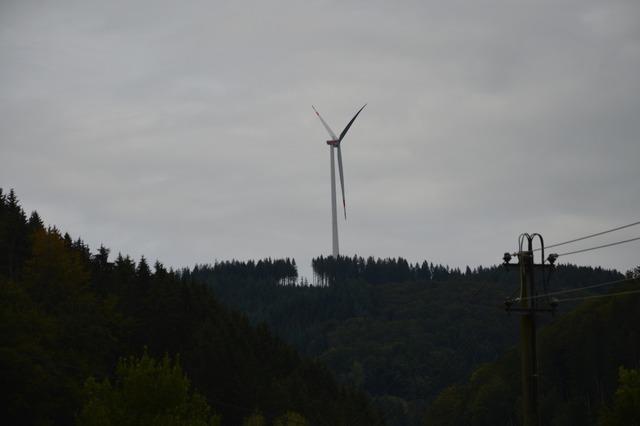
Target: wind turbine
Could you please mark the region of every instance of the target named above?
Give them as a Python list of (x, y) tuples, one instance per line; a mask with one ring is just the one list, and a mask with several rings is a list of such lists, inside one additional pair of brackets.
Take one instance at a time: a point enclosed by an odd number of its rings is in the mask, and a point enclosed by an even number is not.
[(342, 160), (341, 151), (341, 143), (347, 132), (361, 111), (366, 107), (365, 103), (357, 112), (338, 137), (335, 134), (321, 116), (314, 106), (312, 106), (315, 112), (332, 139), (326, 142), (330, 147), (330, 164), (331, 186), (332, 223), (332, 254), (335, 259), (339, 254), (338, 231), (337, 220), (336, 195), (334, 151), (337, 149), (338, 164), (341, 188), (345, 221), (346, 219), (346, 208), (344, 188), (344, 181)]

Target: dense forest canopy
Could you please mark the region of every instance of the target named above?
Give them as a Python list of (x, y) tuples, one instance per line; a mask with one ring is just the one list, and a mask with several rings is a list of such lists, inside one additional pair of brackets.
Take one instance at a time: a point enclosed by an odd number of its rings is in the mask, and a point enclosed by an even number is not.
[[(210, 420), (220, 419), (223, 425), (240, 425), (244, 419), (264, 419), (269, 423), (285, 424), (282, 419), (303, 419), (314, 425), (382, 424), (363, 393), (337, 383), (332, 374), (318, 362), (299, 355), (264, 326), (252, 327), (245, 316), (220, 304), (206, 287), (157, 263), (151, 266), (144, 257), (137, 262), (120, 254), (111, 261), (109, 250), (103, 246), (93, 254), (81, 239), (74, 239), (52, 227), (46, 228), (37, 213), (26, 216), (12, 190), (7, 194), (0, 190), (0, 370), (9, 396), (0, 403), (5, 423), (14, 425), (91, 423), (91, 407), (109, 407), (99, 395), (119, 395), (127, 389), (118, 384), (137, 371), (117, 375), (116, 366), (133, 356), (145, 365), (154, 365), (145, 355), (159, 361), (166, 356), (179, 360), (181, 370), (197, 394), (187, 393), (174, 407), (196, 406), (207, 416), (182, 424), (177, 413), (152, 413), (152, 418), (172, 418), (181, 425), (214, 415)], [(178, 387), (185, 386), (180, 374), (170, 375)], [(210, 412), (197, 395), (202, 395)], [(164, 369), (156, 369), (156, 375), (163, 374)], [(115, 388), (105, 383), (108, 378)]]
[[(517, 340), (518, 316), (505, 313), (502, 303), (506, 298), (516, 295), (518, 290), (517, 274), (501, 266), (455, 268), (426, 261), (412, 264), (403, 258), (319, 257), (312, 260), (317, 286), (300, 281), (295, 285), (284, 285), (283, 277), (271, 271), (264, 275), (256, 274), (254, 262), (219, 262), (213, 265), (199, 265), (191, 270), (182, 270), (182, 275), (208, 284), (221, 301), (243, 311), (253, 323), (266, 323), (276, 333), (304, 353), (324, 361), (344, 383), (351, 383), (370, 394), (389, 423), (395, 425), (423, 425), (426, 406), (440, 391), (452, 383), (464, 381), (478, 364), (495, 360)], [(550, 291), (623, 278), (618, 271), (571, 265), (558, 265), (553, 272), (549, 286)], [(562, 304), (559, 309), (559, 315), (573, 308), (574, 304)], [(245, 274), (233, 274), (238, 270), (245, 270)], [(262, 264), (275, 263), (266, 258)], [(545, 317), (543, 324), (552, 318)]]
[[(562, 426), (581, 425), (640, 425), (640, 327), (640, 297), (636, 294), (597, 298), (588, 301), (543, 329), (538, 338), (540, 412), (541, 424)], [(449, 386), (441, 392), (428, 410), (427, 425), (472, 426), (507, 424), (519, 424), (521, 415), (520, 382), (520, 363), (518, 350), (510, 350), (497, 362), (484, 365), (475, 370), (468, 381)], [(639, 288), (635, 282), (617, 288), (616, 293)]]
[[(1, 403), (5, 419), (12, 424), (124, 424), (162, 423), (167, 424), (256, 425), (422, 425), (426, 424), (471, 425), (519, 424), (520, 413), (517, 342), (518, 316), (504, 312), (503, 300), (518, 294), (517, 275), (500, 266), (455, 268), (426, 261), (412, 264), (403, 258), (323, 257), (313, 258), (314, 284), (299, 278), (294, 259), (231, 260), (175, 271), (142, 258), (136, 261), (123, 254), (113, 257), (105, 246), (93, 252), (84, 242), (45, 224), (36, 212), (26, 216), (14, 192), (0, 191), (0, 353), (0, 372), (12, 396)], [(639, 410), (634, 395), (639, 395), (638, 296), (590, 301), (574, 311), (575, 303), (562, 303), (555, 317), (541, 317), (540, 350), (542, 410), (545, 424), (588, 424), (615, 425)], [(571, 265), (557, 265), (547, 290), (557, 291), (624, 278), (618, 271)], [(582, 294), (603, 295), (608, 289), (595, 287)]]

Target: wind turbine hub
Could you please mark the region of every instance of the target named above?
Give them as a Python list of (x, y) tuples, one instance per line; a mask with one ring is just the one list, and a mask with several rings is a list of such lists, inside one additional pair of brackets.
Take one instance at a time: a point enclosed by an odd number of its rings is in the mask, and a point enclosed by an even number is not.
[(331, 146), (338, 146), (340, 141), (338, 140), (329, 140), (325, 142), (327, 143), (327, 144)]

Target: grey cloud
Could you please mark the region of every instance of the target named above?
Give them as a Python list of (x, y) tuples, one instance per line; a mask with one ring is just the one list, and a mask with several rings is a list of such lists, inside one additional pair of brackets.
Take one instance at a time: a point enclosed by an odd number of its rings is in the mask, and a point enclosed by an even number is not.
[[(453, 265), (496, 263), (504, 250), (514, 246), (519, 232), (543, 232), (550, 243), (636, 220), (639, 209), (640, 105), (640, 7), (633, 1), (421, 2), (295, 2), (282, 0), (273, 2), (4, 2), (0, 8), (0, 187), (15, 187), (28, 209), (37, 209), (51, 222), (80, 235), (95, 247), (100, 243), (137, 256), (144, 254), (176, 267), (228, 257), (296, 256), (305, 269), (310, 257), (327, 252), (330, 246), (328, 163), (324, 131), (309, 107), (315, 103), (337, 131), (360, 104), (370, 102), (343, 145), (349, 220), (339, 223), (343, 253), (428, 259)], [(637, 245), (568, 260), (624, 268), (637, 265)]]

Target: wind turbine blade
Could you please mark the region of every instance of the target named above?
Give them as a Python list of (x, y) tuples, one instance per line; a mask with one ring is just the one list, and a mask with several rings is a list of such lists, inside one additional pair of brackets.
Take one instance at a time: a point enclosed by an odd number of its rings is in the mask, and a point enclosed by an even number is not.
[(366, 107), (367, 104), (365, 104), (355, 115), (347, 125), (344, 129), (340, 135), (339, 141), (343, 141), (342, 140), (353, 123), (362, 110)]
[(343, 167), (342, 163), (341, 148), (339, 144), (337, 147), (338, 166), (339, 170), (340, 183), (341, 185), (344, 215), (346, 221), (346, 210), (345, 195), (344, 186)]
[(325, 128), (328, 132), (329, 134), (332, 138), (332, 140), (336, 140), (338, 139), (335, 134), (321, 116), (312, 104), (312, 107)]

